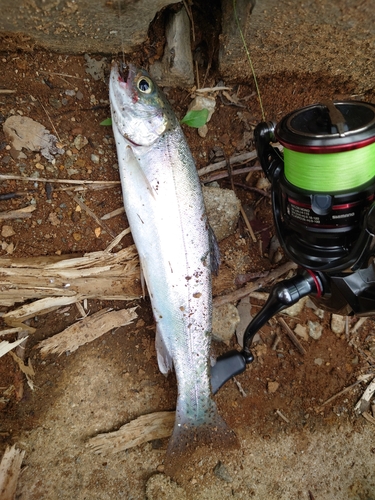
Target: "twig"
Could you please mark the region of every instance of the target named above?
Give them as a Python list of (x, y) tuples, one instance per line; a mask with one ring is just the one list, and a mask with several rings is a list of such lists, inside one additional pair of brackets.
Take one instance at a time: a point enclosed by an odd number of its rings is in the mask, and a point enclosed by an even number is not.
[(282, 327), (284, 328), (285, 332), (291, 341), (297, 349), (301, 355), (305, 355), (306, 351), (297, 338), (294, 333), (287, 324), (284, 319), (280, 317), (278, 320)]
[(32, 213), (36, 208), (34, 205), (29, 205), (23, 208), (11, 211), (5, 212), (0, 212), (0, 220), (19, 219), (21, 219), (30, 218)]
[(63, 73), (50, 72), (42, 70), (39, 70), (40, 73), (48, 74), (51, 75), (67, 77), (77, 79), (83, 79), (80, 77), (71, 75)]
[(107, 220), (116, 216), (121, 215), (125, 212), (125, 211), (124, 207), (119, 207), (121, 208), (116, 209), (111, 212), (106, 214), (101, 217), (101, 220)]
[[(235, 183), (236, 186), (241, 187), (241, 188), (246, 190), (255, 192), (265, 197), (270, 198), (271, 198), (271, 194), (263, 190), (253, 186), (249, 186), (245, 184), (239, 183)], [(254, 170), (261, 170), (261, 167), (255, 167)]]
[(370, 405), (370, 401), (375, 391), (375, 377), (369, 384), (360, 399), (357, 403), (355, 407), (355, 413), (358, 415), (363, 413), (369, 409)]
[(195, 89), (195, 92), (201, 93), (205, 93), (216, 92), (226, 90), (232, 90), (232, 88), (231, 87), (221, 86), (217, 86), (215, 87), (207, 87), (203, 88)]
[(86, 204), (82, 202), (79, 198), (70, 191), (67, 191), (67, 195), (68, 193), (74, 200), (88, 215), (94, 219), (96, 223), (104, 229), (112, 238), (116, 238), (116, 235), (100, 218), (96, 216), (96, 214), (89, 209)]
[(247, 228), (253, 241), (253, 242), (257, 242), (257, 239), (254, 233), (249, 220), (243, 208), (242, 204), (241, 203), (240, 210), (241, 214), (243, 218)]
[(289, 419), (279, 410), (277, 409), (275, 413), (287, 423), (290, 423)]
[[(252, 273), (240, 274), (235, 278), (235, 283), (237, 286), (241, 286), (255, 279), (263, 278), (269, 275), (269, 271), (265, 271), (265, 272)], [(267, 296), (268, 298), (268, 293)]]
[(229, 164), (234, 164), (252, 160), (257, 157), (257, 151), (252, 151), (230, 157), (228, 161), (226, 160), (209, 165), (198, 170), (198, 175), (201, 176), (226, 167), (229, 160)]
[(213, 304), (217, 306), (223, 305), (227, 303), (236, 302), (246, 296), (253, 292), (258, 290), (264, 287), (269, 283), (279, 278), (283, 275), (292, 270), (297, 268), (297, 264), (293, 262), (287, 262), (276, 269), (270, 272), (265, 278), (257, 280), (256, 282), (250, 283), (242, 288), (223, 296), (214, 297)]
[(56, 135), (60, 143), (62, 142), (60, 137), (53, 123), (47, 110), (39, 98), (38, 100), (47, 116)]
[(11, 94), (16, 92), (16, 90), (2, 89), (0, 89), (0, 94)]
[(237, 387), (240, 393), (243, 397), (246, 397), (247, 395), (242, 386), (240, 382), (234, 377), (233, 376), (233, 380)]
[(183, 1), (183, 3), (186, 11), (191, 22), (192, 26), (192, 37), (194, 43), (195, 41), (195, 30), (194, 21), (190, 6), (188, 5), (188, 1), (184, 0)]
[(0, 174), (0, 180), (16, 180), (32, 182), (53, 183), (69, 184), (84, 185), (106, 185), (110, 186), (115, 185), (119, 185), (121, 181), (99, 181), (85, 180), (63, 179), (50, 179), (46, 178), (26, 177), (18, 175), (8, 174)]
[(353, 327), (350, 333), (352, 334), (356, 333), (359, 328), (365, 323), (368, 318), (366, 317), (361, 317)]
[(279, 335), (277, 334), (276, 334), (271, 348), (272, 350), (276, 350), (277, 346), (279, 343), (281, 339)]
[(368, 412), (366, 411), (362, 413), (362, 416), (368, 421), (373, 424), (375, 424), (375, 418)]
[(318, 407), (315, 409), (318, 411), (323, 407), (325, 406), (334, 400), (338, 397), (344, 394), (349, 391), (356, 386), (360, 384), (364, 380), (357, 380), (357, 381), (349, 386), (345, 387), (345, 388), (334, 395), (327, 400)]
[[(250, 166), (252, 167), (239, 168), (232, 171), (232, 176), (239, 175), (246, 173), (249, 173), (262, 170), (263, 169), (259, 166)], [(205, 183), (213, 182), (213, 181), (222, 179), (228, 177), (228, 173), (227, 171), (223, 171), (215, 174), (211, 175), (203, 180), (202, 182)], [(242, 183), (240, 187), (243, 187)], [(240, 162), (243, 163), (245, 162)]]

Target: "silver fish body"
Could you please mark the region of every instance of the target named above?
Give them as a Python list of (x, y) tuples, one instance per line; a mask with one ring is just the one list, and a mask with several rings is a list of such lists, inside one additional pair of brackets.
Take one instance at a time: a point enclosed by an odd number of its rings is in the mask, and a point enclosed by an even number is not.
[(215, 404), (211, 397), (209, 361), (212, 309), (210, 246), (209, 228), (200, 184), (193, 158), (177, 119), (166, 98), (147, 73), (131, 65), (127, 67), (125, 76), (120, 72), (117, 65), (113, 65), (110, 80), (110, 98), (113, 130), (116, 143), (125, 209), (140, 259), (142, 269), (149, 293), (157, 327), (156, 342), (159, 366), (162, 372), (167, 373), (173, 365), (176, 373), (178, 388), (175, 428), (169, 444), (167, 456), (171, 459), (189, 449), (195, 441), (234, 444), (235, 437), (218, 414)]

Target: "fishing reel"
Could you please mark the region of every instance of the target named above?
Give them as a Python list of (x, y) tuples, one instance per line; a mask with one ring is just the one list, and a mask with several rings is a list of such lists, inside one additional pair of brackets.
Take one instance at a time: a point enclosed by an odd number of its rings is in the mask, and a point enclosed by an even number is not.
[[(270, 318), (308, 295), (318, 307), (338, 314), (368, 316), (375, 313), (375, 104), (355, 101), (324, 102), (299, 109), (287, 115), (276, 125), (271, 122), (261, 122), (254, 131), (255, 143), (261, 166), (271, 184), (272, 209), (277, 236), (286, 256), (299, 265), (296, 275), (275, 285), (272, 290), (266, 303), (249, 324), (244, 335), (242, 351), (231, 351), (219, 358), (211, 371), (211, 380), (213, 394), (232, 377), (244, 371), (254, 358), (251, 352), (251, 345), (254, 335)], [(283, 146), (283, 151), (272, 145), (277, 142)]]

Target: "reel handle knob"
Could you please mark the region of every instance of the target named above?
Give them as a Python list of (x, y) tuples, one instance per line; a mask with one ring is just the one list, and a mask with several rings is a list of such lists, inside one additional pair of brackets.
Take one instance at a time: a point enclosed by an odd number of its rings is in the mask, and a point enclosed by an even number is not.
[(305, 270), (290, 279), (279, 283), (274, 286), (264, 306), (253, 319), (248, 326), (245, 332), (243, 349), (242, 353), (245, 359), (252, 355), (250, 349), (251, 343), (256, 332), (272, 317), (276, 314), (298, 302), (303, 297), (312, 294), (321, 295), (323, 290), (321, 281), (315, 273)]

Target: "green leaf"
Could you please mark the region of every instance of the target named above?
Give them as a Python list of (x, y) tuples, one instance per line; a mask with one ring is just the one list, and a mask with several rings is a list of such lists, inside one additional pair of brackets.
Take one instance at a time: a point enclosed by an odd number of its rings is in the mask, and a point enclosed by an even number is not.
[(207, 109), (202, 109), (200, 110), (192, 110), (187, 112), (187, 113), (181, 121), (182, 124), (185, 124), (191, 127), (196, 128), (202, 127), (202, 126), (206, 124), (208, 116), (209, 113)]
[(112, 124), (112, 119), (110, 118), (108, 118), (104, 120), (99, 124), (102, 126), (111, 126)]

